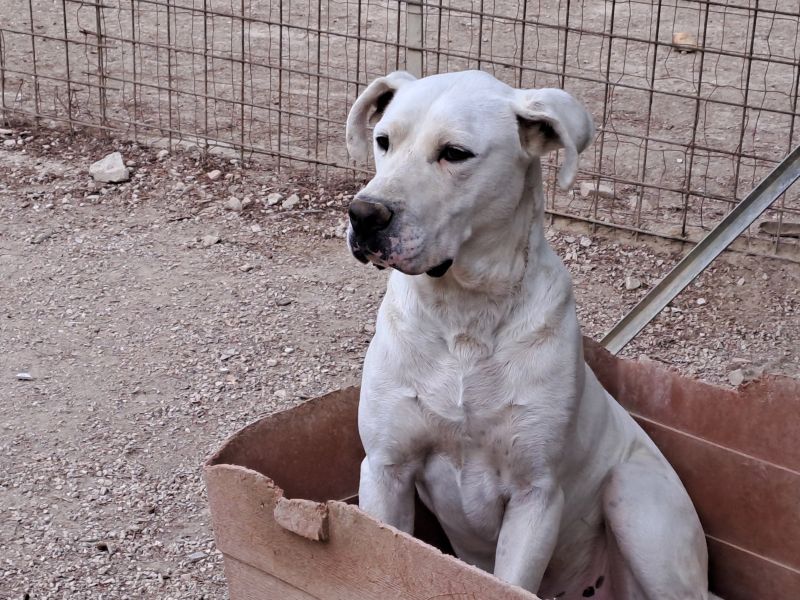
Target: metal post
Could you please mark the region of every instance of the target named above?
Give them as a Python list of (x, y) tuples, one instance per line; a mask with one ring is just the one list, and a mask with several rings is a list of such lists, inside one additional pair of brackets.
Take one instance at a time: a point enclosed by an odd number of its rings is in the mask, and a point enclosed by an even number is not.
[(97, 64), (98, 90), (101, 120), (101, 125), (104, 135), (108, 136), (107, 121), (107, 102), (106, 89), (105, 66), (105, 42), (103, 36), (103, 25), (102, 6), (98, 1), (95, 5), (96, 32), (95, 34), (97, 42)]
[(406, 5), (406, 63), (405, 67), (408, 72), (417, 77), (422, 77), (423, 73), (423, 62), (424, 32), (422, 6), (418, 0), (407, 0)]
[(721, 253), (741, 234), (779, 197), (800, 177), (800, 145), (769, 174), (712, 230), (600, 341), (611, 353), (616, 354), (623, 348)]

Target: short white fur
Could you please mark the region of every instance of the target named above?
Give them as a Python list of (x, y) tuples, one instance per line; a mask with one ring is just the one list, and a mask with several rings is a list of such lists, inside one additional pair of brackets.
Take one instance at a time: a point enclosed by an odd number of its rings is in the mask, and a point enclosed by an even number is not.
[[(563, 188), (574, 183), (579, 155), (595, 136), (591, 117), (580, 103), (561, 89), (515, 90), (483, 72), (468, 71), (415, 79), (406, 73), (394, 73), (372, 83), (354, 103), (347, 122), (347, 144), (352, 157), (365, 161), (372, 144), (377, 172), (358, 196), (388, 203), (395, 212), (391, 254), (368, 258), (381, 266), (394, 267), (365, 360), (358, 425), (366, 453), (361, 469), (360, 506), (375, 517), (406, 532), (413, 532), (415, 490), (440, 521), (459, 557), (544, 597), (632, 600), (707, 599), (707, 549), (698, 517), (677, 475), (647, 435), (602, 387), (584, 361), (570, 275), (543, 237), (544, 203), (540, 157), (559, 148), (564, 150), (558, 181)], [(474, 157), (453, 164), (438, 158), (441, 147), (448, 143), (470, 150)], [(454, 263), (442, 278), (422, 274), (449, 258)], [(385, 153), (371, 138), (370, 119), (375, 125), (372, 136), (385, 135), (390, 145)]]

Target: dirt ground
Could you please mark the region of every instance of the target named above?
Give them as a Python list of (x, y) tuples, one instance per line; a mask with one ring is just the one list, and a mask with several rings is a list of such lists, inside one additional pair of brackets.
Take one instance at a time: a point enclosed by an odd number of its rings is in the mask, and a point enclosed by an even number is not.
[[(341, 238), (351, 184), (278, 176), (262, 165), (203, 158), (188, 151), (158, 158), (158, 151), (106, 139), (42, 130), (24, 136), (19, 129), (4, 137), (20, 143), (0, 146), (0, 476), (0, 598), (112, 598), (213, 599), (226, 597), (221, 560), (214, 547), (201, 472), (203, 460), (231, 433), (264, 414), (358, 381), (362, 357), (371, 335), (386, 276), (351, 259)], [(688, 374), (724, 384), (763, 370), (800, 375), (800, 264), (731, 254), (720, 259), (626, 350), (627, 355), (662, 361)], [(580, 315), (586, 334), (597, 337), (610, 328), (681, 256), (682, 247), (551, 228), (547, 235), (574, 275)], [(132, 165), (132, 181), (120, 185), (96, 186), (87, 175), (88, 165), (117, 148)], [(639, 278), (641, 287), (625, 290), (625, 277)], [(300, 200), (292, 209), (281, 205), (295, 192)], [(268, 195), (277, 191), (285, 198), (270, 207)], [(214, 182), (206, 175), (216, 168), (222, 173)]]

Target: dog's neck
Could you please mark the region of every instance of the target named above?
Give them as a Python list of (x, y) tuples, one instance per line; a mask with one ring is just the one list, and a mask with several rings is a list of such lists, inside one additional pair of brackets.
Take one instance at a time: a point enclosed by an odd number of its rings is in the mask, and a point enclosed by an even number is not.
[(470, 296), (474, 296), (482, 303), (488, 300), (498, 302), (509, 298), (518, 292), (528, 271), (537, 267), (536, 263), (543, 257), (542, 247), (546, 244), (543, 225), (544, 215), (544, 196), (540, 162), (535, 158), (527, 170), (525, 184), (516, 209), (506, 221), (499, 222), (489, 231), (482, 231), (479, 239), (468, 239), (463, 245), (455, 262), (445, 276), (438, 279), (425, 276), (413, 278), (414, 284), (423, 294), (430, 293), (446, 297), (458, 296), (461, 301)]

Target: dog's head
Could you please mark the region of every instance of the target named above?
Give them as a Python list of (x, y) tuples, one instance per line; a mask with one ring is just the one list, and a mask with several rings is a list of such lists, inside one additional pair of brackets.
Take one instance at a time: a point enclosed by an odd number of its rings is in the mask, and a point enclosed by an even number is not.
[[(353, 160), (365, 162), (372, 144), (377, 174), (356, 196), (350, 206), (349, 247), (357, 259), (383, 267), (392, 267), (407, 274), (441, 276), (458, 257), (462, 245), (478, 236), (500, 243), (520, 203), (530, 162), (547, 153), (563, 147), (565, 157), (557, 179), (563, 189), (571, 186), (576, 175), (578, 155), (590, 142), (594, 134), (592, 119), (582, 105), (566, 92), (556, 89), (520, 90), (509, 87), (488, 74), (476, 70), (417, 79), (405, 72), (396, 72), (373, 81), (357, 99), (348, 116), (346, 136), (348, 150)], [(375, 124), (371, 136), (367, 125)]]

